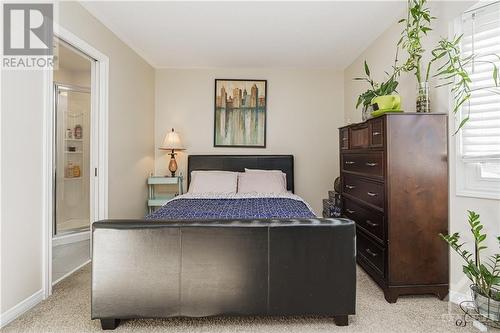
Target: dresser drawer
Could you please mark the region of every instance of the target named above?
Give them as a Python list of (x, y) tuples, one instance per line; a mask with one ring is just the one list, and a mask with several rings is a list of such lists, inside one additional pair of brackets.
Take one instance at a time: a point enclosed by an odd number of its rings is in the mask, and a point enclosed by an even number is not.
[(362, 232), (358, 231), (356, 236), (357, 250), (357, 255), (363, 257), (367, 261), (384, 277), (385, 259), (385, 252), (383, 247), (379, 245), (373, 240)]
[(356, 222), (356, 224), (367, 231), (377, 238), (380, 242), (384, 243), (386, 239), (385, 234), (385, 225), (384, 214), (371, 209), (365, 207), (361, 204), (357, 203), (352, 200), (345, 198), (343, 206), (344, 210), (344, 215), (350, 219)]
[(361, 153), (357, 154), (353, 153), (342, 154), (341, 156), (342, 170), (348, 172), (352, 172), (369, 176), (373, 176), (377, 177), (382, 178), (384, 174), (384, 160), (383, 151), (368, 153)]
[(368, 148), (370, 144), (370, 134), (369, 127), (367, 123), (363, 123), (365, 124), (355, 126), (350, 129), (350, 149), (359, 149)]
[(381, 118), (370, 121), (370, 147), (383, 147), (384, 143), (384, 125), (383, 120), (384, 119)]
[(344, 129), (340, 129), (340, 148), (343, 150), (349, 149), (349, 129), (347, 128), (342, 128)]
[(358, 177), (358, 176), (346, 174), (343, 174), (343, 193), (348, 194), (358, 199), (382, 209), (384, 209), (384, 184)]

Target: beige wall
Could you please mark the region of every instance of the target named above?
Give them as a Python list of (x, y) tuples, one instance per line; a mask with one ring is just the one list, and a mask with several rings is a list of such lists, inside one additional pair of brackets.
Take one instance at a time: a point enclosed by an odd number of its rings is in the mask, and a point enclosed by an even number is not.
[(43, 87), (44, 82), (43, 71), (2, 71), (1, 76), (1, 214), (0, 230), (1, 234), (0, 287), (0, 312), (2, 316), (9, 309), (23, 300), (42, 290), (42, 216), (43, 212), (42, 201), (42, 133), (44, 92)]
[[(352, 78), (363, 74), (363, 60), (367, 59), (376, 80), (381, 80), (385, 78), (383, 74), (384, 70), (390, 70), (393, 63), (393, 53), (394, 47), (399, 39), (401, 28), (396, 23), (386, 31), (357, 58), (344, 72), (345, 122), (361, 122), (361, 114), (359, 109), (355, 110), (354, 106), (358, 95), (368, 87), (359, 82), (354, 82)], [(474, 210), (481, 214), (481, 218), (489, 235), (489, 243), (491, 251), (498, 248), (494, 241), (494, 236), (500, 235), (500, 225), (497, 220), (500, 215), (500, 201), (457, 196), (456, 191), (456, 167), (457, 159), (455, 155), (456, 147), (456, 137), (452, 135), (453, 131), (450, 131), (449, 138), (450, 183), (449, 226), (449, 232), (460, 232), (465, 236), (464, 240), (470, 241), (469, 231), (467, 227), (466, 218), (466, 210)], [(470, 7), (474, 2), (441, 2), (433, 4), (432, 14), (440, 18), (434, 25), (434, 37), (429, 39), (425, 46), (429, 50), (436, 40), (436, 36), (447, 36), (450, 31), (453, 20), (464, 10)], [(460, 258), (453, 253), (450, 257), (450, 280), (452, 293), (468, 293), (469, 282), (462, 272), (462, 263)], [(413, 75), (406, 74), (399, 79), (400, 85), (398, 90), (402, 97), (404, 111), (415, 111), (416, 80)], [(446, 88), (435, 89), (431, 90), (431, 107), (434, 112), (449, 112), (449, 94)], [(454, 116), (450, 115), (450, 128), (455, 128)]]
[[(293, 154), (295, 158), (295, 191), (311, 204), (316, 214), (321, 215), (322, 198), (327, 198), (327, 191), (333, 188), (333, 180), (339, 173), (337, 128), (343, 123), (343, 92), (342, 73), (329, 70), (269, 69), (163, 69), (156, 72), (156, 111), (155, 124), (156, 148), (161, 144), (163, 137), (170, 128), (174, 127), (181, 135), (188, 150), (178, 155), (180, 170), (186, 175), (186, 155), (191, 154)], [(215, 78), (251, 78), (268, 80), (267, 137), (267, 149), (257, 149), (213, 148), (214, 80)], [(167, 156), (164, 152), (156, 150), (156, 169), (158, 174), (166, 174), (167, 164)]]
[[(44, 100), (43, 71), (3, 71), (1, 97), (1, 157), (2, 161), (1, 180), (1, 289), (0, 312), (3, 314), (42, 289), (42, 198), (45, 194), (42, 190), (42, 135)], [(141, 58), (78, 4), (73, 2), (61, 2), (56, 20), (62, 26), (108, 56), (110, 61), (109, 84), (109, 217), (141, 218), (145, 212), (146, 187), (145, 179), (153, 168), (154, 126), (154, 69)]]

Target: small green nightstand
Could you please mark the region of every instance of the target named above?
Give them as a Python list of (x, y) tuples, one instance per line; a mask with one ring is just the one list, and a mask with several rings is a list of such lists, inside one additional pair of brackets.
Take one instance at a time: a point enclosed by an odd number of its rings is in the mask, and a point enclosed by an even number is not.
[[(148, 189), (148, 199), (147, 203), (148, 207), (148, 213), (151, 214), (155, 208), (162, 206), (166, 202), (176, 196), (183, 194), (183, 177), (181, 176), (170, 177), (158, 176), (154, 176), (147, 179)], [(178, 188), (177, 192), (171, 192), (166, 194), (156, 195), (155, 185), (178, 185)]]

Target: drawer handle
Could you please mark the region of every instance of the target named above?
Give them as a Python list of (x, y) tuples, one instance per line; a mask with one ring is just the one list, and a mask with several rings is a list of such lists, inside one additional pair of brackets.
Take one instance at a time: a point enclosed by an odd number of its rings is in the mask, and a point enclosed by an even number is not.
[(347, 138), (342, 138), (342, 141), (347, 141)]
[(346, 184), (345, 187), (348, 189), (354, 189), (357, 187), (355, 186)]
[(355, 211), (350, 209), (346, 209), (346, 212), (350, 214), (354, 214), (355, 212)]
[(374, 252), (369, 248), (368, 247), (365, 251), (373, 257), (376, 257), (378, 254)]
[(373, 167), (378, 165), (378, 163), (372, 162), (367, 162), (366, 165), (370, 167)]
[(376, 136), (381, 135), (381, 132), (378, 132), (376, 131), (372, 133), (372, 136)]
[(366, 220), (366, 222), (369, 226), (374, 227), (376, 227), (380, 224), (376, 223), (375, 223), (369, 220)]
[(379, 194), (371, 192), (367, 192), (367, 195), (371, 197), (375, 197)]
[(352, 165), (356, 163), (353, 161), (345, 161), (346, 166), (347, 165)]

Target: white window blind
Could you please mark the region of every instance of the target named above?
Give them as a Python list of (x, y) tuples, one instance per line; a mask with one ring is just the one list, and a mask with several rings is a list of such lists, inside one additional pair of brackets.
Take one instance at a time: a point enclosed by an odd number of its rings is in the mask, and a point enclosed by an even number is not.
[[(495, 57), (486, 55), (496, 54), (500, 55), (500, 2), (496, 2), (465, 13), (462, 18), (462, 50), (465, 56), (476, 53), (476, 60), (468, 68), (472, 82), (471, 87), (473, 91), (469, 102), (462, 107), (462, 117), (470, 116), (469, 120), (461, 130), (461, 153), (464, 161), (484, 161), (500, 159), (500, 89), (496, 88), (492, 77), (493, 65), (483, 62), (484, 60), (493, 61), (500, 67), (500, 60)], [(490, 88), (477, 91), (476, 89), (486, 87)]]

